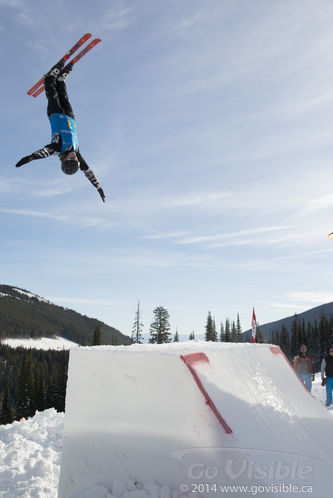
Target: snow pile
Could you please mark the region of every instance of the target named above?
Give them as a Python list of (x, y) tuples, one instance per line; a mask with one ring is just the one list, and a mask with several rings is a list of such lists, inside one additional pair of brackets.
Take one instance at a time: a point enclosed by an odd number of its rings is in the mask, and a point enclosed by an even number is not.
[[(58, 413), (52, 408), (43, 412), (38, 413), (32, 418), (22, 422), (17, 422), (4, 426), (0, 426), (0, 496), (7, 498), (56, 498), (60, 471), (60, 463), (62, 450), (64, 414)], [(94, 484), (82, 494), (80, 498), (109, 498), (113, 497), (134, 498), (148, 498), (152, 497), (165, 498), (174, 498), (168, 487), (163, 488), (151, 482), (140, 486), (133, 481), (118, 479), (109, 490), (101, 484)], [(321, 404), (325, 404), (325, 389), (320, 386), (320, 375), (317, 374), (312, 393)], [(333, 415), (333, 410), (329, 412)]]
[(64, 414), (57, 413), (53, 408), (42, 412), (37, 412), (35, 416), (30, 419), (6, 425), (0, 427), (0, 496), (6, 498), (21, 497), (25, 498), (42, 497), (47, 498), (56, 497), (59, 477), (63, 434), (63, 422)]
[[(204, 496), (213, 479), (219, 488), (223, 485), (235, 485), (248, 487), (293, 485), (300, 489), (304, 486), (312, 487), (316, 496), (324, 496), (330, 489), (330, 469), (333, 463), (333, 449), (327, 436), (333, 428), (331, 415), (306, 390), (277, 346), (242, 344), (190, 342), (176, 344), (115, 347), (110, 346), (72, 349), (70, 355), (63, 451), (59, 489), (59, 498), (79, 498), (94, 485), (103, 485), (114, 496), (113, 485), (121, 478), (133, 485), (129, 479), (137, 479), (142, 484), (154, 479), (169, 495), (173, 490), (200, 492), (199, 485), (204, 487)], [(144, 486), (138, 495), (138, 489), (125, 489), (129, 496), (146, 496)], [(159, 487), (155, 496), (159, 497), (162, 491)]]
[(62, 337), (57, 336), (54, 338), (40, 338), (36, 339), (28, 338), (25, 339), (21, 338), (11, 338), (3, 339), (2, 343), (13, 348), (22, 347), (28, 349), (32, 348), (42, 350), (67, 350), (78, 345), (76, 343)]

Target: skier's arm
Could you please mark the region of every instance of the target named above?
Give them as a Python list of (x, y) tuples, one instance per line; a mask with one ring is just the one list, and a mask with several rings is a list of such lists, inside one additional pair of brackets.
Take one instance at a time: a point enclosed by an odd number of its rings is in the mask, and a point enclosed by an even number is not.
[(325, 375), (326, 361), (324, 357), (321, 364), (321, 376), (322, 380), (324, 379)]
[(45, 158), (58, 153), (57, 146), (57, 144), (52, 142), (52, 143), (47, 145), (41, 149), (40, 149), (29, 155), (22, 158), (16, 165), (16, 167), (19, 167), (34, 160), (41, 159)]
[(293, 366), (294, 370), (298, 371), (299, 357), (300, 356), (295, 356), (294, 359)]
[(81, 152), (77, 152), (77, 156), (79, 160), (80, 164), (80, 168), (88, 179), (97, 190), (101, 197), (103, 202), (105, 202), (105, 197), (104, 192), (99, 183), (94, 173), (90, 167), (89, 167), (80, 153)]

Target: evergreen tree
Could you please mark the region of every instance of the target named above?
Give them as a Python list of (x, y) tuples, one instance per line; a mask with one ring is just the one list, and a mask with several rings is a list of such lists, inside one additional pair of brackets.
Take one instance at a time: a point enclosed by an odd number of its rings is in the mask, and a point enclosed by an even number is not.
[(19, 384), (17, 405), (15, 410), (17, 419), (26, 418), (30, 417), (34, 415), (36, 410), (34, 404), (35, 397), (34, 388), (34, 380), (33, 373), (32, 356), (31, 351), (27, 351), (23, 358), (23, 362), (20, 370), (19, 377)]
[(206, 325), (205, 329), (206, 331), (205, 336), (205, 340), (208, 341), (217, 341), (217, 334), (214, 320), (212, 319), (211, 312), (208, 312), (207, 322)]
[(143, 341), (143, 334), (142, 336), (143, 328), (143, 324), (141, 321), (141, 315), (140, 304), (138, 300), (137, 310), (135, 314), (135, 319), (132, 331), (132, 342), (141, 344)]
[(231, 342), (236, 342), (236, 328), (234, 320), (232, 323), (231, 332)]
[(6, 385), (3, 398), (1, 404), (0, 420), (0, 424), (7, 424), (12, 423), (13, 419), (14, 421), (15, 413), (13, 406), (12, 408), (8, 379), (7, 377), (5, 380), (5, 385)]
[(179, 342), (179, 336), (177, 328), (176, 331), (174, 335), (173, 342)]
[(225, 342), (231, 342), (231, 332), (230, 325), (230, 321), (227, 317), (225, 324)]
[(191, 334), (190, 332), (189, 339), (190, 340), (194, 340), (195, 338), (195, 334), (193, 330)]
[(225, 340), (225, 332), (224, 327), (222, 322), (221, 321), (220, 332), (220, 342), (224, 342)]
[(279, 344), (282, 350), (288, 359), (291, 360), (290, 340), (289, 335), (287, 328), (283, 325), (281, 330), (280, 339), (280, 344)]
[(239, 314), (237, 313), (236, 331), (236, 342), (242, 342), (243, 338), (242, 337), (242, 329), (241, 327)]
[(159, 306), (153, 310), (155, 320), (151, 323), (150, 328), (150, 335), (151, 337), (149, 341), (151, 343), (158, 343), (156, 344), (166, 343), (170, 342), (170, 335), (169, 312), (163, 306)]
[(100, 324), (97, 324), (94, 331), (93, 337), (92, 346), (96, 346), (101, 345), (101, 329)]

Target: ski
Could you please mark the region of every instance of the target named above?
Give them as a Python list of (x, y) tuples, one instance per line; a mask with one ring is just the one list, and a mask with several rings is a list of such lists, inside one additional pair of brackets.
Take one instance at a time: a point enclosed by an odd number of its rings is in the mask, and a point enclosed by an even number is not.
[[(60, 60), (59, 62), (62, 61), (66, 61), (85, 43), (92, 35), (89, 33), (85, 33), (78, 41)], [(43, 83), (44, 77), (42, 77), (37, 83), (27, 91), (27, 95), (31, 95), (38, 90), (38, 89)]]
[[(101, 39), (97, 38), (93, 40), (80, 52), (63, 68), (60, 74), (64, 73), (69, 65), (73, 65), (77, 63), (84, 55), (100, 42), (101, 42)], [(43, 84), (42, 86), (35, 91), (32, 95), (32, 96), (36, 98), (37, 97), (43, 92), (45, 88)]]

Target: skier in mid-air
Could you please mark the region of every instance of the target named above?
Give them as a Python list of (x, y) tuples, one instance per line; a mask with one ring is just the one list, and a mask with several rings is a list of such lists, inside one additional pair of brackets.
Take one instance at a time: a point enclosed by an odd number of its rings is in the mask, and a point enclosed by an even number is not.
[(89, 180), (97, 190), (104, 203), (105, 197), (104, 192), (94, 174), (81, 155), (79, 149), (73, 110), (69, 101), (65, 82), (73, 66), (71, 65), (66, 66), (66, 71), (62, 72), (65, 62), (60, 60), (44, 77), (45, 92), (48, 101), (47, 114), (50, 121), (52, 133), (52, 138), (51, 143), (38, 150), (30, 155), (23, 157), (16, 165), (17, 168), (33, 160), (42, 159), (56, 154), (60, 157), (62, 171), (69, 176), (81, 169)]

